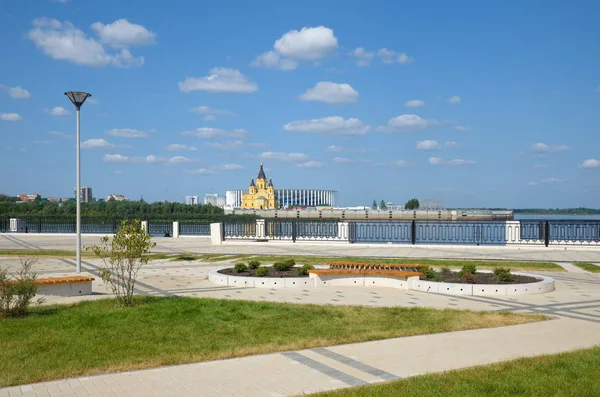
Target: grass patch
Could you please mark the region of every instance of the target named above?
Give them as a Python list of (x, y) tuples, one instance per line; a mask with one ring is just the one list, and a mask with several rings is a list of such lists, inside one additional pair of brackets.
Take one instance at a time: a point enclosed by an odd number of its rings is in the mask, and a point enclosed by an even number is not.
[[(69, 257), (75, 257), (77, 253), (73, 250), (56, 250), (44, 249), (40, 250), (24, 249), (15, 249), (13, 250), (0, 250), (0, 256), (4, 256), (9, 257), (14, 256), (31, 257), (29, 256), (42, 257), (58, 257), (62, 258)], [(82, 250), (82, 257), (94, 257), (93, 253)]]
[(600, 266), (592, 264), (593, 263), (577, 262), (573, 262), (572, 264), (584, 270), (594, 273), (600, 273)]
[(388, 383), (316, 394), (315, 397), (392, 397), (401, 396), (406, 397), (417, 396), (472, 397), (489, 396), (494, 397), (517, 396), (600, 396), (600, 384), (597, 380), (597, 375), (600, 371), (600, 346), (594, 348), (561, 354), (527, 358), (490, 365), (415, 377)]
[(508, 261), (490, 261), (468, 260), (465, 259), (457, 260), (425, 259), (413, 258), (380, 258), (358, 257), (330, 257), (308, 256), (257, 256), (251, 258), (262, 263), (271, 263), (291, 258), (295, 259), (297, 263), (314, 265), (319, 264), (325, 264), (331, 261), (342, 261), (360, 263), (380, 263), (384, 264), (388, 263), (405, 264), (426, 264), (435, 267), (462, 268), (465, 263), (473, 264), (479, 269), (488, 269), (492, 270), (498, 267), (504, 267), (516, 270), (559, 271), (566, 271), (561, 267), (555, 263), (545, 262), (530, 262)]
[(420, 308), (374, 308), (355, 306), (327, 306), (207, 299), (152, 297), (136, 297), (136, 307), (120, 310), (111, 299), (33, 308), (29, 317), (18, 319), (0, 319), (0, 387), (113, 371), (121, 371), (279, 351), (300, 349), (413, 335), (517, 324), (546, 319), (543, 315), (527, 315), (498, 312), (482, 312)]

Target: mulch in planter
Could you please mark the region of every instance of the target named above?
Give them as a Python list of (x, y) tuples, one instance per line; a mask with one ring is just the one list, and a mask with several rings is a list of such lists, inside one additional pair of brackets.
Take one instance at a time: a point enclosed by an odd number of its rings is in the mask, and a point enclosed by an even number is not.
[[(471, 284), (524, 284), (537, 282), (542, 280), (537, 278), (527, 276), (517, 275), (513, 275), (513, 282), (505, 282), (503, 283), (499, 282), (497, 277), (492, 273), (477, 273), (473, 274), (475, 282)], [(439, 282), (454, 283), (461, 283), (468, 284), (470, 283), (460, 277), (456, 271), (451, 273), (438, 273), (444, 278)], [(426, 281), (435, 281), (437, 280), (429, 279), (425, 276), (421, 276), (420, 279)]]
[[(268, 273), (265, 277), (276, 277), (280, 278), (293, 277), (309, 277), (306, 275), (302, 276), (298, 275), (298, 268), (293, 268), (288, 271), (278, 271), (272, 267), (265, 267), (268, 269)], [(246, 271), (239, 273), (236, 272), (234, 268), (228, 268), (217, 271), (218, 273), (227, 275), (247, 277), (256, 277), (255, 275), (256, 269), (250, 269), (250, 268)]]

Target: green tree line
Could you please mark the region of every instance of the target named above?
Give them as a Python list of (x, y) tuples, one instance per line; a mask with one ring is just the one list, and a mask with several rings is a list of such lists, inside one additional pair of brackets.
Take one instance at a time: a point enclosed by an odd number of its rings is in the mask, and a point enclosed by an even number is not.
[[(110, 200), (105, 202), (93, 203), (81, 203), (81, 214), (85, 217), (106, 217), (152, 219), (205, 218), (212, 218), (224, 216), (224, 212), (222, 208), (211, 205), (189, 205), (178, 203), (148, 203), (141, 201), (122, 201)], [(33, 216), (74, 216), (76, 212), (76, 202), (70, 202), (59, 204), (38, 199), (30, 202), (18, 203), (3, 194), (0, 198), (0, 216), (6, 217)]]

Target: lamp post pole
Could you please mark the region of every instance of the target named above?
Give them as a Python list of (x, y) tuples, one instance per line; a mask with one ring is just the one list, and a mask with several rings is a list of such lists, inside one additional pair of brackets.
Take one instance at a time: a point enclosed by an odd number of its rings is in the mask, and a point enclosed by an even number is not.
[(81, 192), (80, 169), (80, 108), (87, 98), (91, 96), (91, 94), (83, 92), (72, 91), (64, 93), (76, 107), (76, 272), (81, 273)]
[(81, 273), (81, 189), (80, 146), (80, 107), (77, 107), (76, 114), (76, 272)]

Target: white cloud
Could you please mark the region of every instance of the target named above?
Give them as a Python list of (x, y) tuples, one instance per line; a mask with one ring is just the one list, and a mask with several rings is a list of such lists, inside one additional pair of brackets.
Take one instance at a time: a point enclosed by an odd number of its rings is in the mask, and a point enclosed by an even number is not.
[(189, 77), (179, 83), (179, 88), (181, 92), (201, 91), (205, 91), (213, 93), (251, 93), (258, 90), (257, 84), (248, 80), (239, 70), (220, 67), (215, 67), (210, 70), (210, 74), (204, 77), (198, 78)]
[(99, 100), (92, 98), (88, 97), (88, 100), (87, 98), (86, 103), (93, 104), (99, 104)]
[(184, 172), (188, 174), (201, 175), (212, 175), (217, 174), (217, 171), (210, 169), (204, 168), (200, 168), (202, 169), (190, 170), (185, 170)]
[(108, 162), (124, 163), (129, 161), (129, 157), (127, 156), (122, 155), (118, 154), (105, 154), (103, 157), (103, 161)]
[(338, 116), (332, 116), (319, 119), (303, 120), (294, 121), (284, 125), (283, 128), (287, 131), (310, 133), (328, 134), (335, 135), (346, 135), (353, 136), (366, 134), (370, 130), (370, 126), (356, 118), (351, 118), (345, 119)]
[(385, 48), (381, 48), (383, 49), (378, 50), (377, 54), (381, 59), (383, 63), (388, 64), (397, 63), (404, 64), (408, 64), (414, 60), (404, 53), (400, 53), (394, 50), (389, 50)]
[(324, 167), (324, 163), (319, 162), (310, 160), (312, 161), (308, 161), (300, 163), (299, 162), (296, 166), (298, 167), (305, 168), (322, 168)]
[(594, 159), (585, 159), (580, 166), (582, 168), (600, 168), (600, 160)]
[(63, 132), (55, 131), (49, 131), (48, 134), (49, 135), (60, 138), (65, 139), (69, 139), (74, 138), (74, 136), (70, 134), (67, 134)]
[(129, 138), (145, 138), (149, 136), (146, 132), (134, 129), (126, 128), (122, 129), (113, 129), (106, 131), (106, 134), (111, 136)]
[(472, 130), (471, 129), (471, 127), (467, 126), (457, 125), (454, 128), (455, 130), (464, 132)]
[(259, 154), (259, 158), (266, 160), (289, 161), (308, 161), (308, 156), (303, 153), (295, 153), (273, 152), (263, 152)]
[(111, 148), (115, 147), (115, 145), (101, 138), (97, 139), (89, 139), (81, 143), (81, 148), (84, 149), (91, 149), (89, 150), (98, 149), (102, 149)]
[(388, 121), (387, 126), (383, 126), (379, 127), (379, 131), (388, 131), (386, 132), (411, 130), (422, 129), (432, 126), (439, 125), (439, 121), (434, 119), (427, 120), (413, 114), (403, 114), (393, 118)]
[(426, 140), (422, 141), (417, 141), (416, 144), (416, 148), (419, 150), (437, 150), (441, 148), (440, 144), (437, 141), (433, 140)]
[(115, 170), (114, 173), (115, 175), (119, 175), (124, 173), (120, 170)]
[(28, 151), (25, 148), (12, 146), (8, 145), (6, 147), (5, 145), (5, 150), (8, 151), (23, 152)]
[(332, 159), (332, 162), (335, 163), (339, 164), (346, 163), (350, 163), (356, 161), (354, 160), (342, 157), (336, 157)]
[(320, 81), (313, 88), (309, 88), (304, 94), (299, 95), (299, 99), (309, 101), (319, 101), (334, 104), (340, 103), (355, 102), (358, 100), (359, 94), (351, 85), (344, 83), (340, 84), (327, 81)]
[(18, 121), (22, 120), (22, 118), (19, 114), (15, 113), (3, 113), (1, 114), (0, 115), (0, 120), (9, 121)]
[(334, 34), (333, 30), (324, 26), (316, 27), (305, 27), (300, 30), (293, 30), (289, 31), (276, 41), (273, 47), (275, 51), (284, 56), (291, 59), (311, 61), (316, 61), (325, 57), (335, 50), (338, 46), (338, 41)]
[[(153, 34), (141, 25), (130, 24), (127, 20), (122, 19), (108, 25), (104, 25), (99, 22), (93, 24), (92, 29), (101, 36), (98, 40), (87, 36), (83, 31), (77, 28), (71, 22), (62, 22), (44, 17), (33, 20), (33, 27), (28, 33), (28, 38), (33, 41), (37, 48), (50, 57), (57, 60), (65, 60), (75, 64), (96, 67), (102, 67), (112, 64), (118, 67), (126, 67), (139, 66), (144, 63), (144, 57), (133, 57), (126, 47), (130, 45), (143, 45), (151, 43), (144, 36), (143, 31)], [(111, 54), (106, 51), (104, 45), (121, 48), (118, 52)]]
[(150, 31), (141, 25), (131, 23), (126, 19), (119, 19), (110, 24), (103, 24), (99, 22), (95, 22), (91, 26), (99, 38), (101, 42), (114, 47), (120, 48), (139, 45), (150, 45), (155, 43), (156, 34)]
[(405, 106), (408, 107), (414, 108), (417, 107), (421, 107), (425, 106), (425, 102), (420, 100), (410, 100), (406, 102), (405, 101)]
[(429, 157), (428, 162), (432, 165), (466, 165), (475, 164), (476, 162), (472, 160), (456, 159), (451, 160), (449, 161), (445, 161), (438, 157)]
[(0, 88), (5, 89), (8, 93), (11, 98), (16, 99), (28, 99), (31, 95), (29, 91), (19, 86), (13, 87), (9, 87), (5, 85), (0, 85)]
[(50, 110), (50, 114), (54, 116), (58, 116), (69, 115), (70, 113), (70, 111), (69, 110), (64, 108), (61, 106), (56, 106)]
[(532, 186), (537, 186), (543, 184), (548, 184), (565, 183), (570, 181), (568, 179), (554, 178), (547, 178), (537, 182), (529, 182), (529, 185)]
[(273, 49), (262, 54), (252, 61), (251, 66), (282, 70), (292, 70), (296, 69), (298, 65), (298, 61), (310, 61), (317, 62), (332, 53), (338, 46), (338, 42), (332, 30), (323, 26), (317, 27), (305, 27), (300, 30), (291, 30), (286, 33), (274, 43)]
[(236, 116), (232, 111), (223, 109), (216, 109), (203, 105), (197, 107), (190, 109), (190, 112), (200, 113), (198, 114), (204, 115), (203, 120), (208, 121), (215, 120), (217, 115), (222, 116)]
[(383, 167), (401, 167), (399, 168), (407, 167), (412, 166), (410, 165), (412, 164), (407, 161), (403, 160), (395, 160), (397, 161), (385, 162), (377, 162), (373, 163), (374, 166)]
[(184, 156), (173, 156), (167, 160), (167, 164), (170, 165), (175, 165), (187, 163), (194, 161)]
[(278, 53), (274, 51), (267, 51), (259, 56), (254, 60), (252, 61), (251, 66), (256, 67), (260, 67), (269, 69), (286, 70), (295, 70), (299, 64), (295, 60), (289, 59), (284, 58)]
[(185, 131), (181, 133), (181, 135), (188, 136), (193, 136), (201, 138), (208, 139), (219, 137), (238, 138), (244, 137), (247, 132), (242, 129), (236, 129), (229, 131), (227, 131), (215, 128), (206, 127), (202, 127), (191, 131)]
[(182, 144), (168, 144), (166, 148), (167, 151), (195, 151), (198, 149), (195, 147)]
[(457, 96), (451, 96), (447, 101), (448, 103), (453, 104), (457, 104), (461, 102), (461, 98)]
[(458, 143), (454, 141), (449, 141), (445, 143), (445, 146), (449, 148), (454, 148), (458, 147)]
[(145, 61), (144, 57), (136, 57), (131, 54), (129, 50), (123, 48), (119, 53), (112, 58), (113, 65), (121, 68), (125, 68), (138, 67), (143, 65)]
[(538, 152), (542, 153), (547, 152), (559, 152), (566, 151), (570, 149), (570, 147), (563, 145), (551, 146), (544, 143), (536, 143), (532, 145), (532, 150)]
[(203, 145), (219, 150), (234, 150), (243, 148), (245, 146), (243, 142), (244, 141), (237, 140), (236, 141), (216, 142), (205, 142), (205, 144)]
[(241, 170), (245, 168), (241, 165), (237, 164), (224, 164), (222, 165), (216, 166), (215, 168), (220, 170), (229, 171)]
[(357, 66), (364, 67), (369, 66), (375, 54), (372, 52), (367, 51), (366, 49), (362, 47), (357, 47), (359, 48), (354, 49), (351, 54), (358, 59), (356, 60)]
[(328, 152), (345, 152), (349, 153), (354, 152), (365, 152), (365, 150), (364, 149), (356, 148), (347, 148), (342, 146), (332, 145), (331, 145), (326, 148), (327, 153)]

